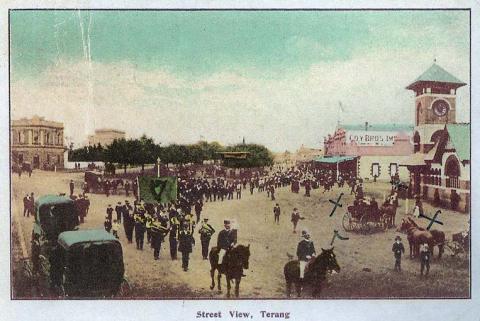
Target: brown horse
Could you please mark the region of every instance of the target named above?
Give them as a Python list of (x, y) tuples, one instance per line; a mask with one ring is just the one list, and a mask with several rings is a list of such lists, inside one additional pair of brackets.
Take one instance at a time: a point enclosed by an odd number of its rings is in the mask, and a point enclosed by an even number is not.
[(222, 265), (218, 263), (219, 255), (219, 247), (214, 247), (210, 250), (209, 259), (211, 265), (211, 269), (210, 271), (212, 283), (210, 287), (213, 291), (215, 284), (214, 277), (216, 269), (218, 272), (218, 291), (221, 292), (221, 275), (225, 274), (227, 285), (227, 297), (230, 297), (231, 284), (231, 280), (235, 280), (235, 296), (239, 297), (239, 287), (243, 273), (243, 269), (248, 269), (249, 267), (250, 245), (246, 246), (242, 245), (238, 245), (227, 251), (224, 257)]
[(321, 290), (321, 286), (326, 277), (327, 274), (333, 271), (340, 272), (340, 268), (338, 264), (332, 248), (327, 250), (322, 249), (322, 253), (318, 256), (314, 258), (309, 262), (308, 267), (305, 273), (303, 283), (300, 277), (300, 266), (298, 260), (289, 261), (284, 267), (284, 274), (286, 282), (286, 286), (287, 296), (290, 297), (292, 285), (292, 283), (295, 284), (297, 295), (299, 298), (301, 295), (302, 286), (307, 284), (313, 287), (313, 296), (317, 297)]
[(402, 223), (400, 227), (400, 231), (407, 233), (407, 239), (409, 243), (410, 251), (410, 257), (413, 258), (419, 256), (419, 248), (421, 244), (427, 243), (432, 254), (433, 254), (434, 245), (438, 245), (439, 249), (439, 258), (441, 258), (443, 251), (445, 239), (445, 235), (442, 231), (434, 230), (429, 231), (422, 228), (418, 226), (418, 225), (412, 218), (408, 217), (407, 219), (402, 219)]
[(388, 228), (394, 227), (395, 225), (395, 218), (397, 210), (397, 206), (389, 204), (385, 204), (380, 207), (380, 213), (386, 216)]

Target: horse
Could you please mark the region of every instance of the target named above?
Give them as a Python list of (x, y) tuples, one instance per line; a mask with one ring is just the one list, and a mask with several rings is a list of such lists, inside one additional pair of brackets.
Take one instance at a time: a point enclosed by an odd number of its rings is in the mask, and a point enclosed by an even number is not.
[(441, 258), (443, 251), (445, 239), (445, 235), (443, 232), (436, 230), (429, 231), (419, 227), (412, 218), (402, 219), (402, 223), (400, 227), (400, 231), (406, 232), (409, 244), (410, 250), (410, 257), (413, 258), (419, 255), (419, 248), (421, 244), (427, 243), (432, 254), (433, 254), (434, 245), (438, 245), (439, 249), (439, 258)]
[[(440, 259), (444, 251), (444, 248), (446, 241), (445, 233), (436, 229), (432, 229), (428, 231), (432, 234), (434, 245), (438, 246), (439, 250), (439, 253), (438, 258)], [(425, 229), (418, 226), (418, 225), (410, 216), (406, 219), (414, 226), (421, 230), (425, 231)], [(433, 254), (433, 247), (432, 249), (432, 256)]]
[(218, 291), (221, 292), (221, 275), (224, 274), (227, 282), (227, 297), (230, 298), (231, 280), (235, 279), (235, 296), (239, 297), (239, 287), (243, 273), (243, 269), (249, 269), (250, 243), (248, 246), (238, 245), (227, 251), (223, 259), (223, 264), (218, 263), (220, 249), (218, 247), (214, 247), (210, 250), (209, 259), (211, 267), (210, 272), (212, 283), (209, 289), (213, 290), (215, 286), (214, 276), (216, 269), (218, 272)]
[(390, 204), (383, 204), (380, 208), (380, 213), (386, 215), (387, 219), (387, 224), (389, 228), (395, 226), (395, 215), (396, 217), (397, 206)]
[(295, 284), (297, 295), (299, 298), (301, 295), (302, 285), (308, 284), (312, 286), (313, 290), (312, 294), (314, 297), (318, 297), (323, 282), (326, 278), (326, 274), (335, 271), (336, 273), (340, 272), (340, 268), (338, 264), (332, 246), (332, 248), (326, 250), (322, 248), (322, 253), (318, 256), (311, 259), (307, 266), (304, 277), (303, 284), (300, 278), (300, 265), (298, 260), (292, 260), (285, 264), (284, 269), (284, 273), (286, 284), (287, 297), (290, 297), (292, 284)]

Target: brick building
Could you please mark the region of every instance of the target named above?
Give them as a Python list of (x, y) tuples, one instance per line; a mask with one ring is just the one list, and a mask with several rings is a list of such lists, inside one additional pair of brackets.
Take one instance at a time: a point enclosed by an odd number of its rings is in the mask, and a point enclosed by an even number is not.
[(470, 124), (464, 124), (456, 123), (456, 90), (467, 85), (434, 63), (431, 67), (406, 88), (415, 92), (415, 126), (413, 138), (415, 153), (401, 165), (407, 166), (410, 173), (410, 183), (411, 189), (414, 193), (437, 203), (451, 204), (452, 199), (457, 198), (457, 210), (469, 211), (470, 195)]
[(58, 168), (63, 168), (64, 164), (64, 153), (65, 149), (64, 142), (64, 128), (63, 123), (45, 120), (43, 117), (35, 116), (30, 119), (24, 118), (17, 120), (12, 120), (11, 129), (11, 154), (13, 163), (21, 164), (25, 162), (30, 162), (33, 168), (50, 168), (55, 165)]

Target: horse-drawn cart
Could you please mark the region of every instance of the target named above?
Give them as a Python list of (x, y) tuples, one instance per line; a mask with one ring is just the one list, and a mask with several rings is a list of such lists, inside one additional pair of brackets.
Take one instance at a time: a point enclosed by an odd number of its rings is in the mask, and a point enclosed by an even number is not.
[(383, 231), (393, 226), (391, 208), (382, 206), (380, 209), (375, 209), (366, 204), (364, 205), (354, 205), (348, 206), (347, 211), (344, 215), (342, 221), (343, 228), (347, 231), (351, 231), (366, 234), (378, 231)]

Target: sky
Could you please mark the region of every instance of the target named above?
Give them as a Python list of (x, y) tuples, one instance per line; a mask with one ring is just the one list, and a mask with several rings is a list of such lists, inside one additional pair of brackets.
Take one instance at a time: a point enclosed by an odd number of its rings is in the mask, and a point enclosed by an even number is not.
[[(348, 124), (365, 123), (391, 123), (414, 124), (414, 95), (404, 88), (433, 64), (434, 58), (439, 65), (464, 82), (469, 83), (469, 15), (467, 11), (11, 11), (10, 16), (11, 106), (13, 119), (37, 115), (64, 123), (66, 137), (77, 146), (83, 144), (95, 128), (113, 128), (125, 130), (128, 137), (151, 136), (159, 143), (193, 143), (199, 140), (218, 141), (224, 144), (240, 143), (244, 136), (247, 143), (262, 143), (274, 151), (296, 150), (302, 145), (321, 148), (324, 136), (333, 132), (338, 122)], [(457, 91), (457, 121), (469, 121), (469, 85)]]

